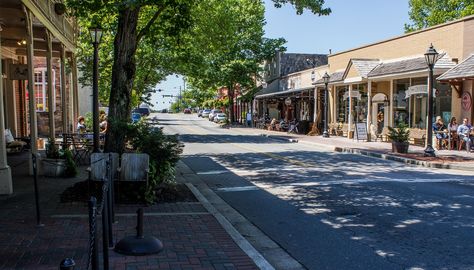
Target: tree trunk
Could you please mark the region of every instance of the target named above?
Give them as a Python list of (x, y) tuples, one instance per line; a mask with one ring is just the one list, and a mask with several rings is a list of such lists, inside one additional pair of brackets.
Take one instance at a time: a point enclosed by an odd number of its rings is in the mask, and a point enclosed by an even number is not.
[(231, 83), (228, 89), (229, 105), (229, 116), (230, 122), (232, 125), (235, 121), (234, 112), (234, 90), (232, 85)]
[(137, 36), (138, 32), (137, 27), (140, 7), (138, 6), (133, 8), (127, 7), (119, 11), (118, 25), (114, 43), (114, 60), (112, 72), (112, 82), (109, 103), (109, 127), (106, 134), (105, 152), (112, 152), (123, 153), (125, 142), (124, 126), (130, 121), (130, 105), (131, 93), (136, 70), (135, 55), (138, 42)]

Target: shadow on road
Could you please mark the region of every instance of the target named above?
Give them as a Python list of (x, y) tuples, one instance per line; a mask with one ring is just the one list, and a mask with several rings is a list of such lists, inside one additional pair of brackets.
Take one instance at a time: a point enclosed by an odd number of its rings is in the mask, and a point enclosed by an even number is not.
[[(253, 153), (218, 155), (203, 155), (185, 156), (184, 161), (196, 172), (211, 170), (228, 172), (201, 177), (227, 202), (281, 245), (293, 256), (309, 269), (471, 269), (474, 265), (474, 258), (471, 253), (474, 248), (474, 234), (469, 232), (474, 227), (473, 186), (465, 183), (450, 183), (446, 179), (459, 179), (459, 175), (419, 169), (386, 161), (346, 154), (284, 151), (275, 156), (274, 152), (267, 154)], [(265, 189), (230, 192), (219, 192), (219, 187), (254, 185)], [(238, 171), (240, 176), (226, 169)], [(412, 183), (405, 179), (416, 179)]]
[(193, 134), (183, 134), (179, 136), (181, 142), (186, 143), (210, 143), (208, 144), (217, 143), (254, 143), (258, 144), (279, 143), (290, 143), (286, 140), (281, 140), (268, 138), (263, 136), (255, 135), (240, 135), (218, 134), (195, 135)]

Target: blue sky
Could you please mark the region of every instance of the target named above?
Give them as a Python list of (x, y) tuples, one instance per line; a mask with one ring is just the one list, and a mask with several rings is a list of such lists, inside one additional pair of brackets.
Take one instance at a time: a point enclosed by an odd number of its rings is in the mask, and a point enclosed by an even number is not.
[[(265, 27), (265, 36), (271, 38), (284, 37), (287, 41), (287, 52), (296, 53), (328, 53), (330, 49), (335, 53), (403, 34), (405, 23), (409, 22), (408, 13), (408, 0), (326, 0), (326, 5), (332, 9), (332, 13), (328, 16), (319, 17), (309, 12), (297, 16), (293, 6), (287, 5), (279, 9), (274, 7), (271, 0), (265, 0), (266, 11), (265, 16), (267, 23)], [(162, 98), (162, 94), (176, 95), (179, 91), (179, 86), (183, 83), (182, 79), (175, 76), (170, 76), (157, 87), (166, 91), (155, 94), (152, 98), (153, 107), (160, 109), (169, 107), (170, 98)]]

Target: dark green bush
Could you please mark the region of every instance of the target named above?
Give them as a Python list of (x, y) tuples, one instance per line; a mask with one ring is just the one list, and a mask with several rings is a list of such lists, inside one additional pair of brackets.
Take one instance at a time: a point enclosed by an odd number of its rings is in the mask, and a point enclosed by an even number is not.
[(150, 155), (150, 171), (147, 189), (144, 194), (146, 202), (151, 203), (156, 200), (155, 191), (159, 185), (164, 184), (174, 183), (175, 179), (175, 166), (179, 159), (182, 152), (183, 145), (179, 141), (176, 135), (165, 135), (162, 130), (142, 121), (130, 125), (127, 132), (127, 136), (130, 146), (136, 151)]

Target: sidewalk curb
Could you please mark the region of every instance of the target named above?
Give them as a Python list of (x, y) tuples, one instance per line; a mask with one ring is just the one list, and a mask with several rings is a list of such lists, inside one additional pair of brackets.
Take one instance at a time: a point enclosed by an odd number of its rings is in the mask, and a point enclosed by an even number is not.
[(212, 214), (239, 247), (253, 260), (257, 267), (263, 270), (275, 270), (275, 268), (251, 245), (235, 228), (212, 204), (208, 201), (194, 185), (190, 183), (186, 183), (186, 185), (207, 210), (208, 212)]
[(397, 156), (388, 154), (380, 153), (368, 150), (364, 150), (356, 149), (348, 147), (341, 147), (328, 145), (302, 140), (299, 142), (303, 143), (315, 145), (328, 149), (335, 152), (356, 154), (380, 159), (389, 160), (416, 166), (429, 168), (446, 169), (450, 169), (468, 171), (474, 171), (474, 167), (457, 165), (453, 164), (445, 164), (433, 162), (426, 161), (422, 161), (414, 159)]

